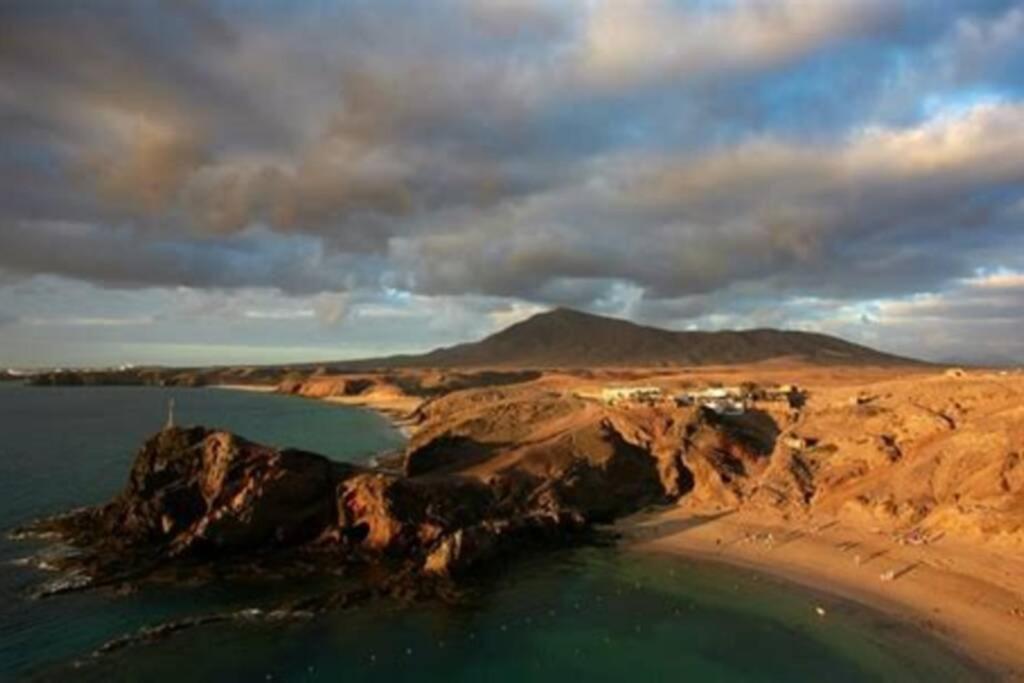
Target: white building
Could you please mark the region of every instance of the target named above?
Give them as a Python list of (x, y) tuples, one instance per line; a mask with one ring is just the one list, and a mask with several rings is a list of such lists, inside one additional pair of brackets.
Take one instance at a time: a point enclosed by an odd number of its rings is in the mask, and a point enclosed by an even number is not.
[(710, 387), (708, 388), (686, 391), (677, 395), (675, 399), (677, 404), (681, 406), (702, 406), (720, 414), (742, 414), (746, 408), (744, 391), (738, 387)]
[(741, 415), (746, 411), (746, 407), (741, 401), (725, 398), (727, 399), (715, 399), (704, 402), (700, 405), (720, 415)]
[(660, 400), (664, 394), (662, 388), (651, 386), (636, 386), (634, 387), (607, 387), (602, 390), (601, 396), (603, 401), (610, 404), (622, 402), (631, 402), (654, 401)]

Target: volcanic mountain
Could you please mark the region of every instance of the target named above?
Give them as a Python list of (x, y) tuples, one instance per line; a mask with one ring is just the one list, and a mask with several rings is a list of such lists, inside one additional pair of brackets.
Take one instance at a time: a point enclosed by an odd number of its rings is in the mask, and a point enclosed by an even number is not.
[(407, 355), (357, 361), (343, 365), (357, 367), (495, 367), (552, 368), (686, 366), (743, 364), (780, 359), (823, 365), (906, 365), (920, 362), (891, 355), (824, 334), (768, 329), (708, 332), (667, 330), (563, 308), (538, 314), (479, 341), (439, 349), (420, 355)]

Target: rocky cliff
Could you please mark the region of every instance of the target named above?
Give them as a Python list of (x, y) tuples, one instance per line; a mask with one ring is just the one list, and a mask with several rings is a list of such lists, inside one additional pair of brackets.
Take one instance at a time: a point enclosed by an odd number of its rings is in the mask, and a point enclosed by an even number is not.
[(225, 432), (198, 427), (165, 429), (151, 438), (138, 451), (124, 491), (108, 504), (39, 522), (31, 530), (59, 534), (82, 551), (63, 560), (65, 569), (87, 578), (75, 586), (131, 582), (176, 567), (225, 562), (251, 562), (255, 571), (263, 560), (299, 555), (322, 569), (377, 565), (418, 575), (458, 576), (503, 553), (579, 538), (592, 522), (609, 520), (665, 495), (648, 452), (626, 443), (610, 424), (565, 443), (556, 466), (511, 468), (486, 478), (439, 473), (408, 476), (332, 461), (311, 452), (266, 447)]

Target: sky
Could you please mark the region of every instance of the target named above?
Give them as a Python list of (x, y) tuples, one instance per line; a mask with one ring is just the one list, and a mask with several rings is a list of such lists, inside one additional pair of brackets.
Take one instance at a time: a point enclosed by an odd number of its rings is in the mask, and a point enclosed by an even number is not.
[(772, 327), (821, 331), (894, 352), (940, 361), (1024, 363), (1024, 1), (997, 0), (274, 0), (5, 0), (0, 6), (0, 366), (257, 363), (341, 359), (420, 350), (477, 338), (553, 306), (567, 306), (679, 330)]

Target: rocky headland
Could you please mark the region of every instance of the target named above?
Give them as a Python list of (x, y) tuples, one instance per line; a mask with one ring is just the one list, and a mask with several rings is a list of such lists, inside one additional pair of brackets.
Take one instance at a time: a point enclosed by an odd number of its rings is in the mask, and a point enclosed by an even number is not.
[[(395, 381), (394, 375), (313, 376), (280, 384), (279, 391), (349, 403), (402, 405), (411, 436), (403, 455), (382, 468), (336, 463), (313, 453), (269, 448), (228, 433), (198, 427), (165, 429), (140, 448), (124, 491), (111, 503), (38, 523), (33, 530), (59, 533), (84, 550), (66, 562), (99, 583), (142, 574), (166, 563), (267, 555), (271, 549), (330, 555), (343, 565), (395, 561), (422, 574), (455, 576), (511, 548), (524, 547), (523, 539), (558, 542), (655, 504), (675, 503), (696, 513), (752, 508), (792, 518), (843, 520), (925, 540), (945, 533), (1018, 548), (1024, 537), (1021, 393), (1015, 378), (973, 380), (936, 374), (882, 384), (823, 386), (812, 391), (806, 405), (796, 409), (781, 401), (756, 403), (737, 416), (667, 401), (612, 405), (591, 396), (609, 381), (638, 381), (631, 373), (466, 373), (429, 372)], [(638, 374), (670, 388), (694, 382), (691, 376)]]
[(139, 449), (123, 492), (107, 504), (40, 521), (19, 533), (57, 535), (78, 550), (50, 563), (64, 572), (65, 580), (49, 586), (45, 593), (101, 587), (124, 589), (140, 582), (194, 578), (205, 570), (258, 573), (265, 570), (297, 572), (356, 571), (370, 567), (410, 579), (402, 588), (433, 585), (424, 578), (458, 579), (496, 557), (533, 548), (582, 541), (594, 522), (607, 522), (651, 503), (669, 500), (677, 489), (663, 483), (656, 458), (648, 450), (627, 442), (610, 421), (592, 421), (566, 438), (557, 456), (476, 476), (451, 464), (472, 440), (448, 434), (416, 441), (405, 460), (405, 473), (335, 462), (314, 453), (266, 447), (230, 433), (198, 427), (165, 429), (152, 437)]
[[(108, 504), (41, 521), (23, 532), (57, 534), (77, 549), (49, 562), (65, 576), (46, 592), (102, 587), (126, 589), (145, 581), (188, 580), (225, 573), (291, 575), (322, 573), (373, 577), (372, 588), (320, 600), (317, 610), (380, 594), (439, 595), (503, 557), (594, 539), (596, 528), (644, 511), (612, 529), (638, 548), (703, 555), (748, 564), (884, 606), (898, 605), (953, 642), (968, 643), (1017, 671), (1024, 671), (1015, 636), (1024, 630), (1024, 568), (1017, 559), (1024, 544), (1024, 376), (1013, 370), (948, 370), (919, 364), (840, 365), (776, 357), (749, 365), (528, 369), (504, 367), (343, 369), (322, 366), (284, 371), (219, 370), (194, 383), (272, 386), (277, 392), (382, 410), (401, 423), (410, 437), (403, 453), (378, 467), (337, 463), (315, 454), (254, 444), (237, 435), (197, 427), (166, 429), (142, 445), (123, 492)], [(678, 400), (681, 395), (739, 386), (747, 397), (741, 411)], [(607, 400), (606, 391), (627, 387), (658, 395), (634, 400)], [(780, 400), (765, 388), (800, 385), (800, 401)], [(564, 314), (542, 320), (544, 329), (573, 320)], [(838, 358), (839, 349), (819, 348), (814, 358)], [(158, 373), (145, 383), (164, 383), (168, 376)]]

